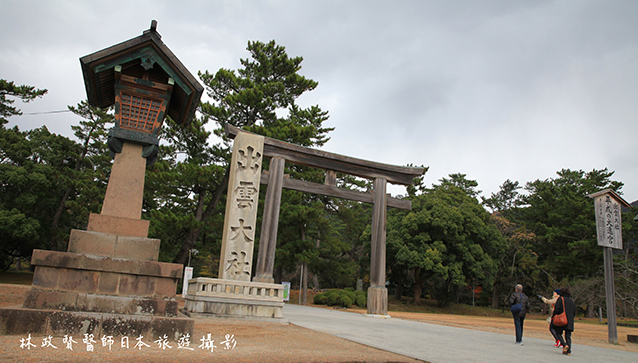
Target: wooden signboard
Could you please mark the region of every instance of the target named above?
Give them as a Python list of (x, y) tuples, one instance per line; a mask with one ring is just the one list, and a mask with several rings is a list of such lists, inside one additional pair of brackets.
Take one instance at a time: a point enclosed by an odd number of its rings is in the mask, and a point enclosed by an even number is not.
[(616, 249), (622, 249), (622, 225), (621, 227), (622, 216), (621, 207), (630, 205), (609, 188), (600, 192), (591, 195), (595, 203), (595, 211), (597, 230), (598, 246), (608, 247)]
[(595, 211), (597, 227), (597, 235), (598, 245), (603, 246), (604, 266), (605, 283), (607, 314), (608, 338), (609, 343), (614, 344), (618, 344), (616, 321), (616, 311), (612, 248), (618, 249), (622, 249), (622, 217), (621, 206), (630, 207), (627, 202), (611, 189), (606, 189), (588, 196), (595, 200)]

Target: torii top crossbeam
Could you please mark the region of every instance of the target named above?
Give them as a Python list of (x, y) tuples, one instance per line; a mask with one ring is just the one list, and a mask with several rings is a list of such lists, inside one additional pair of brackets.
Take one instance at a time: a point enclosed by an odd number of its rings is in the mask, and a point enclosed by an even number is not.
[[(425, 168), (399, 166), (386, 164), (364, 160), (301, 146), (266, 137), (264, 139), (264, 157), (280, 157), (292, 163), (314, 167), (352, 175), (369, 179), (382, 178), (393, 184), (410, 185), (414, 178), (423, 174)], [(247, 132), (230, 125), (226, 125), (225, 132), (230, 138), (234, 138), (238, 132)]]

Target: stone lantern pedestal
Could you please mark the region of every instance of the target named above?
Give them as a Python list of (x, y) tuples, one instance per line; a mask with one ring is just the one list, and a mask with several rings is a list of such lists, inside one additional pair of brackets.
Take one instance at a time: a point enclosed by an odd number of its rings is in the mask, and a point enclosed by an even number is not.
[(124, 142), (122, 152), (116, 155), (101, 214), (91, 214), (87, 231), (71, 230), (67, 252), (34, 250), (31, 263), (35, 268), (32, 289), (26, 293), (23, 308), (0, 309), (0, 334), (80, 335), (89, 334), (96, 336), (110, 335), (145, 336), (154, 337), (166, 335), (176, 340), (182, 335), (192, 334), (193, 321), (179, 313), (175, 295), (178, 281), (182, 276), (182, 265), (158, 262), (160, 240), (147, 237), (149, 222), (141, 219), (142, 198), (146, 160), (141, 155), (143, 146)]

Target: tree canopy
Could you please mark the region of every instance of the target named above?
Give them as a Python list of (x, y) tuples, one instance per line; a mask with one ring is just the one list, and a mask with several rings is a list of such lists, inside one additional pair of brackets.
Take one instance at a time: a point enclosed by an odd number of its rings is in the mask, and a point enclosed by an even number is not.
[[(76, 107), (68, 107), (72, 112), (83, 118), (79, 126), (72, 126), (78, 141), (50, 133), (45, 126), (22, 132), (17, 126), (9, 129), (0, 124), (0, 245), (2, 251), (0, 269), (6, 269), (15, 258), (28, 258), (34, 248), (65, 250), (71, 228), (85, 228), (89, 212), (99, 212), (99, 206), (102, 201), (110, 168), (110, 160), (106, 146), (106, 124), (112, 121), (112, 117), (103, 111), (89, 107), (86, 103), (81, 103)], [(36, 92), (33, 87), (22, 86), (17, 88), (31, 93), (25, 96), (30, 100), (45, 91)]]
[(396, 265), (412, 271), (414, 282), (414, 291), (413, 302), (418, 304), (424, 287), (444, 306), (455, 299), (460, 289), (478, 282), (489, 282), (496, 271), (496, 258), (504, 249), (504, 242), (496, 227), (490, 221), (489, 213), (480, 205), (473, 188), (478, 184), (474, 181), (466, 179), (463, 174), (455, 174), (441, 180), (441, 184), (436, 185), (420, 194), (412, 197), (412, 211), (398, 211), (392, 214), (388, 221), (388, 249), (395, 253)]
[(11, 105), (16, 101), (13, 98), (19, 99), (25, 102), (31, 101), (38, 97), (41, 97), (48, 92), (46, 89), (37, 89), (33, 86), (24, 85), (16, 86), (13, 81), (8, 81), (0, 78), (0, 126), (4, 125), (8, 122), (7, 118), (11, 116), (16, 116), (22, 114), (21, 110)]

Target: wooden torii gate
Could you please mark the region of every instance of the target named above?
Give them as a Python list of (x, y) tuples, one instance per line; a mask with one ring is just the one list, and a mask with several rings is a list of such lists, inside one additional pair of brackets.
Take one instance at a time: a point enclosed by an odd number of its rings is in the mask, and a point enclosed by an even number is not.
[[(395, 166), (363, 160), (299, 146), (270, 138), (264, 136), (263, 156), (271, 158), (269, 171), (262, 171), (260, 183), (268, 186), (266, 193), (259, 247), (254, 282), (273, 283), (274, 262), (282, 188), (373, 204), (371, 239), (371, 253), (370, 286), (368, 290), (367, 307), (368, 314), (387, 315), (386, 262), (386, 211), (388, 207), (410, 210), (412, 201), (394, 198), (386, 194), (387, 183), (410, 185), (414, 178), (424, 174), (424, 168)], [(321, 184), (283, 177), (285, 161), (326, 170), (325, 183)], [(337, 172), (374, 180), (372, 193), (357, 191), (336, 187), (336, 176)], [(233, 138), (240, 132), (247, 132), (227, 124), (225, 130), (228, 137)]]

